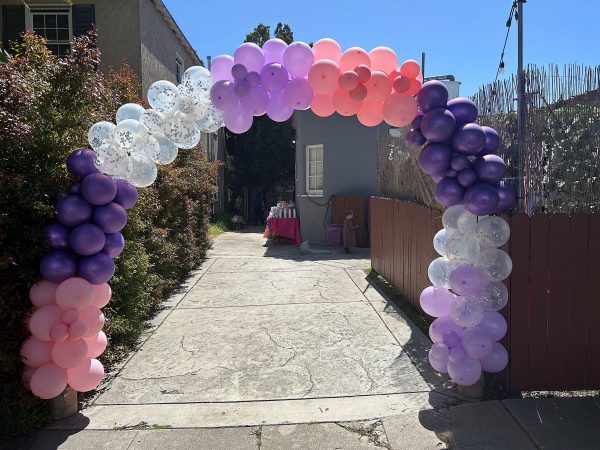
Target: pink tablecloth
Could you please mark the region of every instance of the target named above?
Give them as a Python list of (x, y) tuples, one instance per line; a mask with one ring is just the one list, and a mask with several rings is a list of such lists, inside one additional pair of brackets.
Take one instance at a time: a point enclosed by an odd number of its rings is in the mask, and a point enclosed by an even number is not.
[(300, 230), (300, 226), (298, 218), (283, 218), (269, 217), (267, 220), (268, 229), (273, 237), (277, 237), (278, 236), (288, 238), (294, 240), (295, 245), (299, 247), (302, 242)]

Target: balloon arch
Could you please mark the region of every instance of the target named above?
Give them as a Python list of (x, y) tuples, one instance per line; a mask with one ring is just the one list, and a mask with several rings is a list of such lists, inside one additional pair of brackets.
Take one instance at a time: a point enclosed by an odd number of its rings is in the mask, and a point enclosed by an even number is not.
[(511, 259), (500, 247), (507, 242), (510, 230), (506, 221), (496, 215), (511, 207), (515, 200), (514, 189), (503, 182), (507, 166), (495, 153), (501, 142), (495, 130), (477, 125), (477, 107), (466, 98), (449, 100), (445, 86), (440, 81), (423, 82), (419, 64), (411, 59), (400, 64), (392, 48), (378, 47), (368, 52), (356, 46), (343, 51), (336, 41), (328, 38), (317, 41), (312, 47), (302, 42), (287, 43), (273, 38), (260, 47), (252, 43), (241, 44), (233, 55), (216, 56), (209, 71), (197, 65), (186, 70), (178, 86), (164, 80), (153, 83), (148, 90), (148, 110), (137, 104), (126, 104), (118, 109), (115, 122), (98, 122), (89, 129), (89, 147), (74, 151), (67, 159), (67, 170), (79, 178), (56, 205), (56, 220), (45, 227), (52, 250), (40, 261), (41, 280), (32, 286), (29, 297), (35, 308), (27, 326), (33, 335), (23, 344), (22, 353), (26, 367), (24, 380), (35, 396), (48, 399), (57, 396), (68, 386), (80, 392), (97, 388), (105, 373), (97, 358), (107, 347), (107, 338), (102, 330), (105, 318), (101, 310), (111, 299), (110, 279), (116, 270), (113, 260), (125, 247), (120, 231), (127, 222), (126, 210), (137, 202), (137, 189), (151, 185), (157, 177), (156, 164), (167, 164), (175, 160), (179, 149), (189, 149), (198, 145), (202, 133), (211, 133), (224, 126), (235, 134), (249, 131), (254, 117), (265, 114), (275, 121), (287, 121), (295, 110), (311, 109), (318, 116), (326, 117), (336, 112), (345, 116), (356, 115), (361, 124), (371, 127), (384, 121), (394, 127), (412, 126), (405, 138), (414, 145), (423, 146), (419, 156), (420, 167), (434, 179), (436, 200), (448, 207), (442, 217), (444, 227), (434, 237), (434, 247), (441, 256), (432, 262), (427, 273), (433, 285), (424, 290), (420, 299), (423, 310), (435, 318), (429, 330), (434, 343), (428, 356), (432, 366), (463, 386), (478, 382), (483, 370), (497, 373), (507, 365), (507, 351), (498, 342), (506, 333), (507, 323), (499, 312), (509, 299), (503, 281), (511, 272)]

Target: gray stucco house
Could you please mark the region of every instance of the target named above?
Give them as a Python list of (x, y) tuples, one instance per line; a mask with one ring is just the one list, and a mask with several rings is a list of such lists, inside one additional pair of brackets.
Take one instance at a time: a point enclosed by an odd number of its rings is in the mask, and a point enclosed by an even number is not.
[(69, 48), (69, 43), (73, 37), (85, 34), (92, 26), (96, 26), (98, 33), (98, 46), (102, 54), (100, 70), (106, 71), (110, 67), (118, 68), (125, 59), (141, 80), (144, 94), (154, 81), (164, 79), (176, 83), (189, 66), (202, 64), (200, 59), (161, 0), (74, 0), (70, 1), (46, 0), (0, 0), (0, 32), (3, 49), (8, 50), (9, 41), (16, 40), (21, 32), (27, 28), (36, 30), (37, 33), (46, 37), (50, 48), (59, 55), (65, 54)]

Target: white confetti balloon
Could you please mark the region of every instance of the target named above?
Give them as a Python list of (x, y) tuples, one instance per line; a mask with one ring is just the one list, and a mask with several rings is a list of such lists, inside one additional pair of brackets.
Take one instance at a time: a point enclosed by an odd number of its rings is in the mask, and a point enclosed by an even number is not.
[(186, 70), (182, 78), (182, 81), (180, 87), (180, 92), (196, 101), (209, 98), (210, 94), (210, 90), (213, 84), (210, 73), (206, 68), (199, 66), (192, 66)]
[[(187, 114), (193, 114), (194, 109), (197, 102), (195, 100), (188, 96), (180, 92), (179, 100), (178, 111), (180, 111)], [(181, 86), (181, 84), (178, 88), (178, 90)]]
[(153, 109), (146, 109), (141, 116), (140, 121), (148, 130), (150, 133), (157, 134), (162, 134), (162, 125), (165, 119), (164, 115), (158, 111)]
[(113, 123), (105, 121), (95, 123), (89, 130), (88, 133), (88, 140), (89, 144), (92, 149), (96, 150), (102, 145), (105, 140), (110, 140), (113, 136), (114, 131), (116, 127)]
[(434, 248), (438, 254), (442, 256), (446, 256), (446, 252), (445, 248), (448, 240), (451, 236), (451, 232), (445, 229), (440, 229), (436, 234), (433, 240), (433, 244)]
[(146, 157), (137, 158), (131, 157), (130, 160), (128, 169), (125, 176), (126, 180), (136, 187), (146, 187), (151, 185), (156, 180), (157, 174), (157, 168), (154, 162), (150, 159)]
[(477, 265), (486, 272), (490, 280), (495, 281), (501, 281), (507, 278), (510, 274), (512, 270), (512, 261), (508, 254), (502, 250), (495, 248), (491, 248), (481, 251)]
[(452, 270), (457, 266), (451, 263), (447, 258), (443, 257), (439, 257), (432, 261), (428, 268), (428, 275), (429, 279), (434, 286), (438, 286), (448, 288), (450, 287), (449, 282), (449, 275)]
[(197, 134), (195, 123), (192, 116), (181, 112), (177, 112), (171, 116), (166, 117), (163, 126), (164, 135), (173, 141), (178, 147), (182, 147), (178, 143), (186, 143)]
[(472, 327), (477, 325), (482, 321), (484, 314), (484, 310), (475, 299), (473, 299), (468, 296), (459, 296), (451, 301), (449, 316), (454, 323), (462, 327)]
[(127, 119), (131, 119), (135, 120), (140, 121), (141, 116), (145, 110), (141, 105), (134, 103), (128, 103), (123, 105), (117, 110), (116, 117), (116, 122), (117, 124), (122, 121)]
[(116, 125), (114, 132), (114, 140), (122, 147), (129, 150), (133, 145), (136, 140), (145, 137), (148, 132), (147, 130), (139, 121), (131, 119), (125, 119)]
[(160, 146), (157, 140), (154, 136), (148, 134), (136, 139), (133, 144), (130, 151), (131, 156), (135, 158), (141, 158), (146, 157), (152, 160), (156, 159), (158, 155), (160, 150)]
[(156, 110), (162, 113), (167, 114), (174, 112), (177, 109), (179, 101), (179, 92), (176, 86), (170, 82), (165, 80), (161, 80), (154, 83), (149, 87), (147, 95), (149, 104)]
[(449, 207), (442, 215), (442, 222), (444, 227), (450, 229), (457, 229), (459, 224), (457, 224), (459, 216), (466, 211), (467, 211), (463, 204), (453, 206)]
[(493, 311), (499, 311), (507, 305), (508, 301), (508, 290), (505, 285), (501, 282), (497, 281), (498, 282), (490, 282), (488, 288), (488, 299), (485, 305), (485, 309)]
[(194, 106), (192, 113), (193, 117), (197, 124), (204, 119), (207, 115), (209, 111), (209, 107), (213, 104), (211, 103), (210, 99), (204, 99), (197, 102)]
[(457, 219), (457, 228), (460, 233), (472, 235), (475, 233), (477, 225), (478, 217), (470, 212), (465, 210)]
[(507, 222), (503, 218), (495, 216), (490, 216), (482, 218), (478, 223), (476, 231), (478, 239), (486, 246), (500, 247), (507, 243), (510, 236), (510, 227)]
[(156, 135), (154, 136), (157, 141), (159, 145), (159, 151), (154, 160), (158, 164), (168, 164), (172, 162), (176, 159), (178, 152), (178, 148), (172, 140), (163, 135)]
[(473, 264), (477, 262), (480, 254), (480, 250), (479, 241), (468, 235), (455, 231), (448, 239), (445, 246), (445, 255), (448, 259), (462, 263), (468, 263)]
[(94, 164), (101, 172), (111, 176), (120, 177), (124, 176), (128, 169), (129, 163), (129, 157), (127, 151), (111, 140), (107, 139), (95, 151)]

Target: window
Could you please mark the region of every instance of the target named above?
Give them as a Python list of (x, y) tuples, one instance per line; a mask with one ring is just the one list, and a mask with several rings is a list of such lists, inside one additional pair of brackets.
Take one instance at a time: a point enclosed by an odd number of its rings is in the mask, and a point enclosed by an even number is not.
[(306, 148), (306, 193), (310, 195), (323, 195), (323, 145), (308, 145)]
[(180, 54), (176, 54), (176, 80), (177, 84), (180, 84), (184, 71), (184, 64), (183, 59), (178, 55)]
[(58, 56), (65, 56), (70, 49), (70, 42), (72, 37), (71, 16), (70, 9), (63, 9), (31, 9), (30, 16), (30, 23), (31, 27), (37, 34), (46, 38), (48, 47), (52, 52)]

